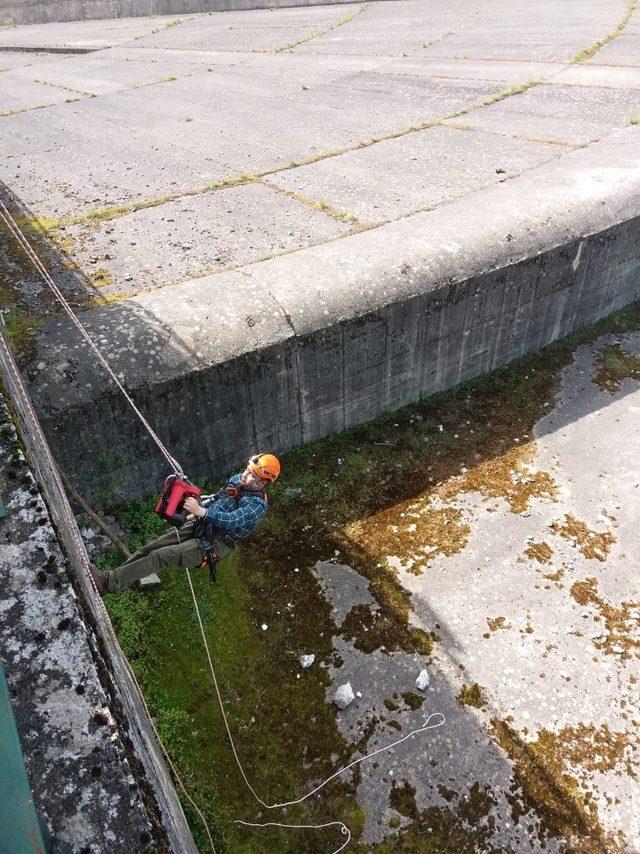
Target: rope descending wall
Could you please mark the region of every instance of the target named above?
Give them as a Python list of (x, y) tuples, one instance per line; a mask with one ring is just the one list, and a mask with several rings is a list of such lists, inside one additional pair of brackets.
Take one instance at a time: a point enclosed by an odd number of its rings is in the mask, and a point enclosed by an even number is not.
[(38, 479), (61, 544), (65, 551), (74, 585), (80, 592), (85, 621), (92, 628), (94, 636), (88, 635), (93, 651), (103, 666), (99, 668), (106, 684), (104, 686), (121, 718), (123, 739), (130, 742), (130, 765), (146, 801), (147, 807), (157, 828), (166, 835), (166, 849), (181, 854), (197, 854), (197, 850), (142, 698), (118, 643), (101, 600), (96, 595), (86, 569), (88, 558), (58, 472), (16, 364), (8, 347), (0, 323), (0, 374), (15, 412), (20, 430), (31, 464)]

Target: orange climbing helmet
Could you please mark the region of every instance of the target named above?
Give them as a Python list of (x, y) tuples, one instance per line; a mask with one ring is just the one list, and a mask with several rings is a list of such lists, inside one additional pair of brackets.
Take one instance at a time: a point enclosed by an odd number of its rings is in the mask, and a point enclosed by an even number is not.
[(275, 482), (281, 471), (281, 466), (277, 457), (272, 454), (259, 454), (251, 457), (248, 463), (248, 468), (261, 479), (265, 479), (271, 482)]

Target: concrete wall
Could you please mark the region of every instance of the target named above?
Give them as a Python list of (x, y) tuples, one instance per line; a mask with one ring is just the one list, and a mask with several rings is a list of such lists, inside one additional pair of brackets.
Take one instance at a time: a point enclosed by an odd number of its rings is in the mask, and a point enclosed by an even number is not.
[[(255, 449), (285, 450), (371, 418), (416, 399), (453, 386), (539, 348), (640, 298), (640, 217), (582, 240), (574, 240), (541, 255), (428, 293), (310, 335), (293, 337), (201, 372), (192, 372), (179, 379), (137, 390), (136, 399), (148, 419), (193, 475), (222, 475), (240, 464)], [(161, 456), (115, 390), (94, 401), (78, 406), (44, 423), (61, 463), (86, 492), (112, 491), (125, 495), (153, 492), (168, 472)], [(573, 266), (580, 252), (579, 273)]]
[[(195, 282), (187, 282), (83, 314), (83, 322), (123, 378), (154, 428), (191, 475), (222, 475), (239, 466), (256, 449), (280, 452), (351, 426), (484, 373), (547, 344), (640, 298), (640, 175), (636, 129), (630, 129), (546, 167), (438, 209), (409, 217), (381, 228)], [(150, 494), (168, 472), (166, 463), (111, 382), (96, 369), (94, 359), (66, 320), (54, 320), (43, 329), (29, 376), (47, 436), (64, 468), (87, 493)]]
[(314, 0), (310, 3), (303, 0), (17, 0), (1, 0), (0, 5), (0, 24), (8, 21), (17, 24), (26, 24), (144, 16), (152, 14), (181, 14), (212, 11), (218, 12), (225, 11), (302, 6), (331, 5), (354, 2), (352, 0)]

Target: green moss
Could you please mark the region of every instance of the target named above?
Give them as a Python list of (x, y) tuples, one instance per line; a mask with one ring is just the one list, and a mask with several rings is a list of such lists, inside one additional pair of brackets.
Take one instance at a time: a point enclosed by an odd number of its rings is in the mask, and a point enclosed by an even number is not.
[(572, 845), (571, 850), (582, 851), (619, 851), (616, 842), (605, 834), (598, 821), (596, 809), (588, 794), (582, 792), (577, 780), (568, 772), (561, 737), (543, 729), (535, 742), (525, 742), (520, 735), (505, 722), (496, 718), (492, 720), (492, 727), (499, 743), (512, 761), (515, 778), (514, 786), (509, 799), (512, 809), (513, 818), (516, 822), (531, 812), (540, 819), (542, 837), (564, 839)]
[(438, 791), (441, 795), (446, 801), (451, 802), (455, 798), (456, 794), (455, 790), (451, 789), (447, 787), (442, 784), (438, 784)]
[(496, 806), (497, 802), (491, 793), (489, 786), (482, 786), (476, 781), (471, 787), (468, 795), (461, 798), (458, 807), (458, 814), (467, 821), (470, 826), (477, 826), (483, 818), (487, 816), (492, 807)]
[(487, 842), (491, 832), (485, 827), (469, 827), (464, 820), (449, 808), (432, 807), (419, 813), (412, 824), (403, 832), (386, 840), (374, 849), (377, 854), (477, 854), (481, 851), (495, 851)]
[(618, 391), (623, 380), (629, 378), (640, 380), (640, 358), (623, 350), (619, 345), (615, 344), (603, 348), (596, 357), (596, 370), (593, 381), (602, 389), (612, 394)]
[(409, 782), (405, 781), (400, 786), (394, 782), (389, 797), (389, 803), (394, 809), (402, 815), (415, 820), (418, 814), (415, 797), (415, 788)]
[[(297, 652), (313, 647), (319, 659), (331, 656), (330, 610), (308, 570), (293, 574), (293, 561), (275, 562), (241, 547), (220, 566), (218, 585), (212, 587), (205, 572), (193, 571), (195, 587), (232, 729), (238, 738), (245, 767), (253, 784), (268, 800), (285, 800), (302, 792), (310, 779), (321, 779), (335, 769), (331, 756), (345, 762), (351, 751), (336, 729), (334, 708), (324, 701), (329, 678), (323, 668), (314, 668), (298, 677)], [(200, 641), (184, 572), (167, 572), (161, 588), (146, 595), (133, 591), (105, 600), (124, 649), (138, 675), (162, 735), (193, 796), (211, 824), (221, 850), (261, 852), (286, 849), (324, 852), (327, 841), (301, 832), (256, 833), (232, 824), (233, 817), (255, 815), (255, 807), (233, 763)], [(322, 798), (289, 810), (287, 821), (306, 823), (326, 821), (328, 816), (347, 821), (358, 836), (365, 818), (351, 797), (348, 785), (336, 780)], [(150, 509), (152, 502), (129, 502), (114, 509), (122, 525), (132, 533), (129, 545), (133, 550), (162, 525)], [(197, 819), (187, 811), (199, 843), (204, 847), (204, 838)], [(286, 607), (288, 602), (296, 603), (293, 612)], [(260, 627), (264, 621), (270, 628), (264, 633)]]
[(423, 704), (426, 698), (413, 692), (403, 692), (402, 695), (403, 700), (410, 709), (415, 710), (419, 709)]
[(502, 100), (524, 92), (531, 88), (539, 85), (545, 81), (538, 79), (533, 79), (521, 84), (514, 84), (484, 98), (481, 102), (483, 106), (487, 106)]
[(470, 685), (463, 685), (459, 695), (458, 696), (458, 700), (462, 705), (466, 705), (478, 708), (483, 708), (485, 704), (485, 700), (483, 696), (481, 686), (477, 683)]
[(42, 319), (28, 314), (25, 310), (15, 304), (4, 312), (4, 330), (6, 334), (6, 338), (21, 364), (33, 358), (35, 354), (36, 331), (42, 327)]
[[(271, 492), (271, 510), (261, 525), (259, 537), (249, 539), (220, 565), (218, 585), (210, 586), (206, 572), (194, 572), (196, 590), (230, 722), (251, 782), (264, 799), (277, 800), (298, 796), (312, 780), (323, 779), (365, 746), (376, 724), (367, 725), (360, 745), (348, 745), (336, 729), (334, 708), (325, 701), (329, 678), (322, 666), (302, 672), (296, 662), (299, 653), (313, 650), (319, 663), (332, 660), (332, 636), (341, 632), (367, 649), (429, 651), (434, 643), (431, 635), (408, 627), (411, 597), (377, 555), (365, 550), (347, 534), (350, 524), (426, 491), (460, 471), (460, 466), (499, 456), (532, 428), (553, 397), (555, 379), (576, 346), (605, 332), (622, 333), (640, 328), (639, 304), (544, 351), (463, 386), (283, 456), (283, 476)], [(168, 571), (160, 589), (147, 594), (133, 593), (106, 600), (155, 716), (164, 721), (167, 741), (193, 796), (209, 818), (222, 851), (245, 852), (302, 851), (327, 852), (326, 836), (281, 830), (255, 831), (231, 824), (236, 816), (256, 816), (256, 808), (232, 760), (210, 680), (183, 571)], [(466, 819), (489, 805), (488, 792), (477, 790), (459, 813), (438, 807), (419, 813), (414, 825), (379, 848), (381, 852), (484, 851), (486, 827), (471, 827)], [(318, 561), (334, 559), (338, 558), (365, 576), (378, 608), (353, 608), (339, 631), (312, 571)], [(322, 798), (288, 810), (286, 821), (301, 823), (336, 819), (348, 822), (357, 840), (364, 821), (350, 785), (338, 779), (325, 790)], [(157, 532), (159, 523), (148, 503), (131, 503), (115, 508), (133, 547)], [(480, 686), (464, 686), (471, 699), (482, 700)], [(187, 811), (195, 834), (205, 844), (197, 820)], [(187, 746), (179, 737), (190, 727)], [(276, 817), (262, 811), (263, 820)]]
[(388, 710), (393, 712), (399, 710), (399, 704), (390, 698), (388, 698), (383, 701), (385, 706)]

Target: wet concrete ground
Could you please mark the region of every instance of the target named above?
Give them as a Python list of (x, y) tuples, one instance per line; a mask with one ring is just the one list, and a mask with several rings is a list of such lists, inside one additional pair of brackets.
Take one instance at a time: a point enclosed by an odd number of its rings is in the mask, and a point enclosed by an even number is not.
[[(421, 725), (432, 711), (446, 715), (446, 726), (408, 742), (362, 766), (357, 796), (367, 815), (363, 841), (373, 846), (400, 827), (413, 827), (418, 851), (421, 837), (431, 835), (441, 841), (423, 850), (525, 851), (556, 850), (637, 852), (640, 848), (639, 769), (640, 585), (638, 574), (640, 474), (638, 470), (640, 390), (636, 379), (610, 380), (600, 367), (603, 353), (615, 348), (640, 357), (640, 334), (604, 337), (575, 351), (575, 361), (564, 370), (557, 400), (550, 399), (547, 414), (500, 459), (482, 463), (438, 486), (427, 499), (419, 497), (349, 527), (346, 536), (394, 573), (412, 597), (410, 623), (440, 636), (430, 657), (380, 651), (367, 654), (340, 635), (333, 642), (345, 663), (331, 671), (334, 681), (326, 696), (347, 681), (363, 695), (338, 717), (342, 734), (353, 743), (367, 734), (369, 751)], [(352, 607), (376, 608), (365, 582), (336, 556), (335, 561), (316, 568), (339, 628)], [(415, 678), (426, 665), (432, 682), (424, 694), (415, 687)], [(452, 811), (451, 826), (442, 828), (442, 817), (427, 812), (435, 806)], [(472, 841), (455, 835), (468, 826), (475, 828)], [(554, 839), (548, 829), (565, 830)], [(574, 833), (574, 847), (565, 848)]]

